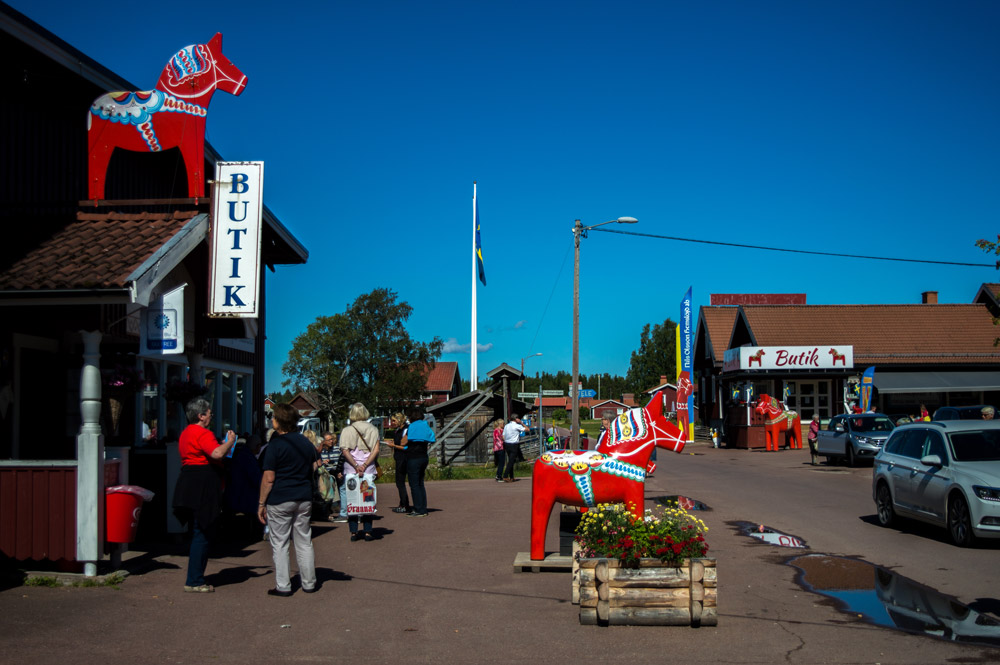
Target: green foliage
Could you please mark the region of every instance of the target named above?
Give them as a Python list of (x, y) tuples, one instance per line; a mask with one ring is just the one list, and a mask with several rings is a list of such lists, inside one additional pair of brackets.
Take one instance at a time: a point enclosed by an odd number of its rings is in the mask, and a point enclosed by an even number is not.
[(638, 350), (632, 352), (630, 366), (625, 381), (628, 391), (637, 395), (660, 384), (660, 377), (666, 375), (669, 381), (676, 376), (677, 367), (676, 360), (676, 332), (677, 324), (668, 318), (661, 324), (656, 324), (651, 329), (649, 324), (645, 325), (640, 336), (640, 342)]
[(123, 572), (114, 572), (101, 579), (86, 578), (72, 581), (62, 581), (58, 578), (50, 576), (29, 576), (23, 581), (24, 586), (33, 587), (46, 587), (50, 588), (61, 587), (79, 587), (83, 588), (96, 587), (110, 587), (118, 591), (126, 576)]
[(709, 551), (703, 535), (709, 530), (702, 521), (676, 506), (658, 511), (647, 510), (642, 519), (635, 519), (623, 504), (601, 504), (583, 515), (576, 531), (576, 540), (581, 546), (579, 557), (592, 558), (596, 557), (617, 559), (626, 565), (637, 566), (640, 558), (655, 558), (667, 564), (678, 565), (683, 559), (702, 557)]
[(553, 419), (564, 423), (567, 419), (567, 411), (564, 409), (555, 409), (552, 413)]
[(342, 417), (351, 403), (362, 402), (374, 413), (403, 407), (420, 398), (425, 385), (424, 367), (433, 363), (440, 355), (443, 342), (438, 336), (426, 344), (411, 339), (404, 325), (413, 309), (405, 302), (397, 302), (397, 294), (389, 289), (380, 288), (358, 297), (344, 313), (320, 317), (296, 338), (282, 370), (287, 379), (282, 386), (293, 386), (296, 391), (308, 391), (315, 394), (322, 411)]
[(591, 414), (589, 408), (584, 406), (580, 406), (578, 410), (578, 417), (580, 420), (589, 418)]

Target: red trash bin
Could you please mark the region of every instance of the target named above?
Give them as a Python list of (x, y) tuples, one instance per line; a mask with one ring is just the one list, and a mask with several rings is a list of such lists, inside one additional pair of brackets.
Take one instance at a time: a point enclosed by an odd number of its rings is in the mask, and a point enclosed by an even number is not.
[(153, 499), (154, 493), (142, 487), (131, 485), (120, 485), (106, 488), (106, 512), (105, 516), (106, 540), (113, 543), (129, 543), (134, 542), (136, 536), (140, 514), (143, 502)]

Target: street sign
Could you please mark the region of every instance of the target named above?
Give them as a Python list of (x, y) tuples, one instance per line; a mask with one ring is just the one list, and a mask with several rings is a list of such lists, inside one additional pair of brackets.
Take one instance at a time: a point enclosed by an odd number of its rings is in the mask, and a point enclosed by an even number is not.
[(537, 393), (523, 392), (519, 392), (517, 395), (518, 399), (537, 399), (538, 396)]
[(592, 398), (596, 397), (596, 390), (590, 389), (585, 389), (580, 391), (580, 398)]
[(543, 396), (554, 397), (560, 397), (564, 396), (564, 391), (558, 390), (543, 390)]

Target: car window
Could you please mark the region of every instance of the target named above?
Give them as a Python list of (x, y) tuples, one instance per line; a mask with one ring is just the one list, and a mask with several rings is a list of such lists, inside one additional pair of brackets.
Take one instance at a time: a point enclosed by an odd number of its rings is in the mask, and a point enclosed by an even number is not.
[(893, 425), (890, 419), (883, 416), (878, 417), (856, 418), (851, 425), (854, 432), (884, 432), (893, 430)]
[(922, 456), (923, 446), (927, 436), (927, 431), (922, 429), (914, 429), (906, 432), (896, 451), (896, 454), (910, 458), (917, 459)]
[(890, 436), (890, 437), (886, 443), (884, 448), (887, 453), (897, 454), (902, 442), (906, 437), (906, 431), (897, 432)]
[(843, 417), (834, 417), (828, 422), (827, 427), (827, 431), (836, 431), (836, 425), (843, 422)]
[(948, 458), (945, 452), (944, 442), (940, 433), (933, 431), (928, 431), (923, 447), (922, 456), (936, 455), (941, 459), (943, 464), (947, 465)]
[(1000, 461), (1000, 430), (991, 430), (981, 431), (957, 432), (951, 435), (951, 443), (956, 461)]

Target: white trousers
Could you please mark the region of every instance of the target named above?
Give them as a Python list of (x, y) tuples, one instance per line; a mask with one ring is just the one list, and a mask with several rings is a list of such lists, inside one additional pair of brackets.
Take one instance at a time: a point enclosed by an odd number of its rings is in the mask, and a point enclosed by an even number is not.
[(310, 522), (312, 507), (312, 501), (291, 502), (266, 506), (269, 530), (269, 540), (271, 545), (275, 570), (275, 589), (288, 592), (291, 588), (289, 566), (289, 538), (293, 539), (302, 589), (310, 590), (316, 587), (316, 578)]

